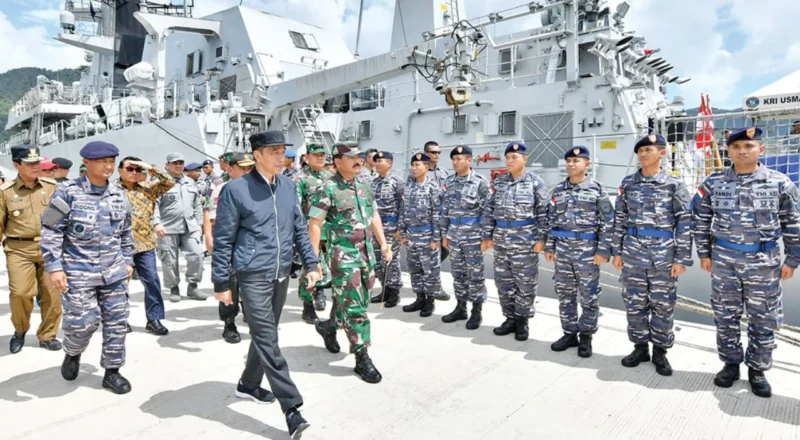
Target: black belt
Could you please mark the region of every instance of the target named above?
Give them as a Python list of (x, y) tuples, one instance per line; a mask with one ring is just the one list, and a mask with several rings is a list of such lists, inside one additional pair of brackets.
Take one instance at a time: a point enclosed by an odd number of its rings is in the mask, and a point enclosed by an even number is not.
[(26, 241), (39, 242), (41, 239), (40, 235), (36, 237), (31, 237), (27, 238), (19, 237), (5, 237), (10, 240), (21, 241)]

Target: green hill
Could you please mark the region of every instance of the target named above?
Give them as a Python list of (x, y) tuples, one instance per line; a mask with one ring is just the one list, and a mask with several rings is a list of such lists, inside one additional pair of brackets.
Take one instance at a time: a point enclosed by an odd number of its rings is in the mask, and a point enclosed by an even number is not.
[(4, 130), (7, 122), (7, 117), (9, 109), (29, 90), (36, 85), (36, 76), (43, 75), (52, 80), (62, 81), (65, 85), (71, 85), (72, 82), (80, 79), (80, 69), (63, 69), (54, 71), (46, 69), (31, 67), (24, 67), (10, 70), (0, 75), (0, 142), (6, 141), (12, 134)]

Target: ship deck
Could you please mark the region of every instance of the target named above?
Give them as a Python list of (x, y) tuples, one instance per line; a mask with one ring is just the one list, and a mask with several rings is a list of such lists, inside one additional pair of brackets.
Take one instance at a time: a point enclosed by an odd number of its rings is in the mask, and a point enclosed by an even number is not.
[[(713, 327), (676, 321), (677, 342), (669, 357), (676, 373), (671, 377), (659, 377), (649, 362), (631, 370), (620, 366), (620, 358), (630, 351), (623, 312), (604, 308), (591, 359), (578, 358), (575, 350), (554, 354), (548, 345), (561, 335), (557, 300), (537, 298), (537, 316), (531, 321), (531, 339), (525, 342), (493, 335), (490, 328), (502, 322), (494, 283), (488, 282), (490, 293), (481, 329), (466, 331), (463, 320), (455, 325), (442, 323), (440, 317), (452, 309), (455, 300), (438, 304), (433, 318), (370, 305), (374, 345), (369, 352), (385, 378), (378, 386), (364, 383), (352, 373), (353, 356), (327, 353), (313, 327), (302, 321), (295, 280), (280, 325), (280, 343), (304, 400), (303, 414), (311, 424), (303, 439), (580, 439), (800, 439), (800, 348), (781, 343), (775, 354), (775, 366), (768, 374), (774, 393), (770, 400), (751, 395), (745, 379), (728, 389), (715, 388), (712, 378), (721, 365), (716, 354)], [(64, 354), (48, 352), (36, 346), (35, 329), (28, 332), (25, 349), (15, 356), (7, 352), (11, 331), (7, 296), (0, 297), (0, 317), (4, 320), (0, 348), (0, 414), (2, 439), (269, 439), (289, 438), (278, 404), (262, 405), (238, 399), (233, 395), (250, 339), (239, 317), (242, 344), (226, 344), (221, 338), (222, 327), (214, 300), (167, 303), (167, 336), (157, 337), (146, 333), (141, 283), (131, 283), (131, 324), (135, 330), (127, 339), (127, 365), (121, 370), (132, 382), (133, 392), (120, 397), (101, 388), (102, 370), (99, 365), (101, 335), (98, 330), (83, 358), (81, 373), (76, 382), (65, 382), (58, 371)], [(7, 272), (2, 269), (0, 286), (7, 291)], [(443, 273), (444, 286), (452, 286), (450, 273)], [(411, 302), (410, 288), (405, 288), (403, 304)], [(35, 308), (32, 326), (40, 323)], [(346, 348), (341, 332), (338, 340)]]

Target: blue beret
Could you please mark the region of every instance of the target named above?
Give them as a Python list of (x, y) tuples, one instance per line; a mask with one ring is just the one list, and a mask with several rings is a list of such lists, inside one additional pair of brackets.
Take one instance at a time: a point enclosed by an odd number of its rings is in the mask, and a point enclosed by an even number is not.
[(527, 155), (527, 148), (525, 144), (521, 142), (511, 142), (513, 143), (509, 143), (505, 149), (504, 155), (509, 153), (509, 152), (525, 154)]
[(456, 155), (466, 155), (471, 156), (473, 155), (472, 151), (470, 147), (465, 145), (460, 145), (453, 149), (450, 153), (450, 157), (451, 159)]
[(565, 152), (564, 159), (572, 157), (584, 157), (588, 159), (590, 158), (590, 153), (588, 148), (584, 146), (575, 146)]
[(657, 134), (651, 134), (646, 136), (640, 140), (636, 143), (634, 149), (634, 153), (637, 153), (640, 147), (653, 146), (655, 145), (660, 146), (666, 146), (666, 141), (661, 135)]
[(293, 149), (286, 147), (285, 150), (285, 158), (293, 158), (293, 160), (296, 156), (296, 152)]
[(412, 164), (415, 162), (429, 162), (430, 158), (427, 154), (423, 153), (417, 153), (412, 156), (411, 163)]
[(388, 159), (393, 161), (393, 154), (389, 152), (383, 151), (379, 152), (378, 152), (373, 156), (373, 160), (384, 159)]
[(86, 159), (99, 159), (111, 157), (116, 157), (120, 154), (118, 148), (113, 144), (101, 141), (93, 141), (86, 144), (80, 151), (80, 156)]
[(202, 166), (202, 165), (196, 162), (190, 162), (189, 164), (185, 165), (184, 170), (187, 171), (192, 171), (200, 169)]
[(727, 140), (728, 145), (736, 141), (762, 140), (761, 139), (763, 132), (762, 128), (752, 127), (747, 128), (743, 128), (735, 130), (730, 134)]

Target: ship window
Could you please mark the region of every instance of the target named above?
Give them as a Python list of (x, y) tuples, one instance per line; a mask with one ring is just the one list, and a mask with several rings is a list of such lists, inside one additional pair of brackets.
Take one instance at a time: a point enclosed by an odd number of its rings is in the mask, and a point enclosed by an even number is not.
[(511, 71), (512, 58), (511, 55), (511, 48), (506, 48), (508, 49), (503, 49), (499, 51), (500, 57), (500, 68), (499, 73), (503, 74), (504, 73), (510, 73)]
[(467, 119), (466, 115), (459, 115), (454, 118), (453, 123), (453, 132), (461, 134), (467, 133)]
[(372, 139), (372, 121), (367, 120), (365, 121), (361, 121), (359, 128), (359, 140), (368, 139)]
[(510, 112), (504, 112), (500, 115), (499, 124), (499, 130), (501, 135), (512, 135), (516, 133), (516, 111), (512, 111)]
[(223, 56), (223, 46), (220, 46), (216, 48), (215, 53), (215, 58), (219, 58)]
[(202, 50), (197, 50), (187, 55), (186, 60), (186, 75), (191, 76), (200, 73), (202, 66)]

